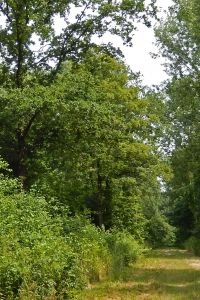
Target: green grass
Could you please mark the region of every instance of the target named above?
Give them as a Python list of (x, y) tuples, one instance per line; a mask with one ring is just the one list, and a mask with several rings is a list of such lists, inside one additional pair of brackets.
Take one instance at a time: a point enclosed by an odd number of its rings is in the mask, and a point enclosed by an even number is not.
[(170, 299), (181, 300), (189, 300), (200, 299), (200, 259), (194, 257), (184, 250), (165, 249), (161, 250), (153, 251), (143, 258), (128, 271), (124, 276), (124, 281), (112, 282), (102, 282), (90, 287), (81, 294), (80, 299), (83, 300), (131, 300), (135, 299), (138, 300), (149, 299), (154, 300), (161, 299), (166, 300)]

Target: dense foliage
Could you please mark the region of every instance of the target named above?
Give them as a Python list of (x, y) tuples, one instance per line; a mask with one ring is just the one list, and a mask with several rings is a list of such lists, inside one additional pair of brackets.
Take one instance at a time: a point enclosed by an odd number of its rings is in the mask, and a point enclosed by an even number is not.
[[(121, 1), (101, 1), (97, 0), (91, 1), (66, 1), (60, 0), (54, 1), (26, 1), (6, 0), (1, 2), (0, 7), (0, 15), (5, 24), (0, 29), (0, 34), (1, 38), (0, 43), (2, 63), (1, 74), (1, 82), (7, 85), (22, 87), (26, 86), (28, 77), (33, 71), (37, 74), (48, 69), (50, 77), (54, 76), (60, 69), (62, 63), (70, 58), (77, 60), (88, 51), (93, 43), (91, 38), (95, 35), (101, 37), (107, 32), (121, 37), (125, 43), (130, 45), (137, 20), (141, 21), (150, 27), (149, 17), (155, 14), (154, 0), (147, 6), (144, 0), (130, 1), (125, 0)], [(109, 52), (117, 52), (111, 44), (101, 46)], [(59, 29), (55, 26), (58, 21)]]
[[(31, 193), (27, 194), (22, 191), (19, 182), (8, 178), (2, 175), (1, 180), (0, 203), (0, 240), (1, 248), (0, 271), (0, 293), (2, 299), (47, 299), (52, 296), (55, 299), (72, 299), (76, 296), (78, 291), (90, 282), (97, 280), (103, 276), (110, 276), (118, 274), (116, 271), (116, 260), (120, 260), (122, 265), (120, 270), (124, 267), (135, 261), (137, 257), (141, 254), (142, 249), (136, 242), (133, 237), (126, 233), (122, 234), (102, 231), (91, 225), (87, 219), (82, 217), (70, 217), (64, 209), (61, 215), (53, 217), (51, 213), (52, 209), (42, 197), (36, 197)], [(114, 244), (118, 252), (113, 251)], [(3, 168), (7, 165), (1, 162)], [(120, 239), (120, 235), (124, 238)]]
[(168, 129), (167, 139), (171, 146), (171, 163), (174, 175), (173, 179), (169, 187), (169, 193), (172, 208), (169, 214), (174, 223), (178, 228), (178, 232), (179, 242), (183, 242), (187, 238), (192, 235), (199, 239), (200, 210), (199, 201), (199, 118), (199, 69), (200, 63), (199, 48), (200, 44), (199, 23), (199, 14), (200, 10), (199, 1), (194, 0), (190, 1), (179, 0), (175, 0), (173, 6), (170, 10), (167, 18), (156, 31), (158, 40), (160, 44), (160, 49), (164, 57), (168, 58), (167, 69), (168, 73), (172, 76), (166, 87), (167, 98), (167, 115), (171, 123)]
[[(0, 298), (8, 299), (74, 299), (78, 290), (90, 283), (108, 275), (113, 279), (123, 279), (124, 272), (141, 254), (146, 245), (155, 247), (173, 245), (175, 238), (175, 229), (168, 221), (167, 216), (178, 227), (187, 214), (188, 224), (185, 233), (192, 229), (198, 230), (199, 211), (198, 206), (198, 164), (191, 165), (187, 163), (187, 156), (198, 148), (198, 121), (193, 122), (189, 132), (185, 123), (187, 119), (183, 110), (176, 114), (173, 109), (182, 103), (182, 96), (176, 91), (181, 88), (182, 95), (189, 99), (188, 88), (183, 89), (186, 83), (197, 80), (181, 69), (177, 68), (178, 75), (168, 86), (167, 92), (171, 100), (166, 106), (165, 96), (143, 88), (138, 83), (139, 79), (123, 62), (121, 52), (110, 44), (98, 46), (92, 42), (95, 35), (101, 37), (107, 32), (121, 37), (126, 45), (130, 45), (137, 20), (150, 27), (150, 17), (155, 17), (156, 8), (153, 0), (147, 6), (143, 0), (131, 1), (32, 1), (5, 0), (0, 2), (0, 16), (2, 23), (0, 30), (0, 127), (0, 169), (0, 243), (1, 247), (0, 272)], [(176, 146), (170, 162), (176, 176), (170, 183), (168, 197), (161, 188), (171, 175), (168, 159), (161, 146), (167, 136)], [(190, 85), (194, 101), (197, 95), (197, 85)], [(157, 33), (161, 41), (166, 24)], [(170, 49), (167, 32), (171, 38), (170, 27), (164, 35)], [(56, 26), (57, 20), (64, 25), (59, 30)], [(166, 204), (176, 208), (174, 212), (166, 208)], [(172, 120), (170, 128), (166, 127), (166, 120)], [(189, 204), (188, 199), (192, 194), (194, 200)], [(181, 158), (186, 162), (178, 168)], [(177, 1), (175, 13), (179, 13)], [(193, 54), (196, 66), (197, 54)], [(174, 20), (173, 11), (170, 20)], [(184, 190), (179, 184), (184, 183)], [(173, 60), (178, 56), (174, 53)]]
[[(139, 95), (139, 90), (134, 83), (131, 75), (123, 64), (104, 54), (97, 54), (92, 52), (80, 63), (66, 62), (52, 85), (47, 88), (38, 84), (22, 89), (15, 88), (9, 89), (4, 88), (1, 100), (2, 147), (0, 151), (4, 159), (8, 161), (14, 172), (21, 179), (25, 189), (33, 188), (52, 201), (52, 198), (69, 207), (72, 213), (81, 212), (86, 208), (91, 210), (93, 221), (101, 228), (103, 224), (107, 229), (112, 226), (116, 226), (121, 229), (128, 229), (129, 232), (138, 237), (142, 232), (144, 222), (140, 199), (146, 195), (145, 186), (148, 181), (151, 186), (158, 187), (157, 176), (162, 176), (165, 172), (159, 153), (154, 144), (157, 138), (156, 133), (159, 123), (159, 117), (152, 106), (151, 99)], [(133, 218), (137, 218), (137, 225), (132, 222)]]

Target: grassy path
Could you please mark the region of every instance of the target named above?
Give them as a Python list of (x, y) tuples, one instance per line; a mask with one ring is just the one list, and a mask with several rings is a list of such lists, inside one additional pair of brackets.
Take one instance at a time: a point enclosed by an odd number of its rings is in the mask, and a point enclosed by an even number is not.
[(85, 291), (81, 297), (82, 300), (129, 300), (133, 299), (140, 300), (147, 299), (156, 300), (158, 299), (169, 300), (173, 299), (186, 300), (200, 299), (200, 259), (192, 256), (184, 250), (169, 250), (160, 250), (154, 251), (135, 265), (129, 273), (129, 277), (125, 281), (113, 282), (102, 282)]

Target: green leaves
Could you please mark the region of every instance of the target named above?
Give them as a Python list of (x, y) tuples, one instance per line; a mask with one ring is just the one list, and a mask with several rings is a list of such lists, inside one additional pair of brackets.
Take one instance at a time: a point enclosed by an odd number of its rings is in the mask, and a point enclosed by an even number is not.
[[(1, 189), (0, 194), (0, 243), (1, 247), (0, 260), (0, 290), (1, 296), (10, 299), (16, 299), (19, 297), (44, 297), (51, 296), (57, 293), (61, 296), (69, 297), (74, 290), (82, 287), (84, 283), (83, 278), (84, 273), (80, 266), (78, 255), (72, 249), (62, 234), (63, 230), (61, 219), (57, 217), (51, 218), (48, 212), (48, 206), (44, 198), (34, 196), (30, 193), (24, 193), (17, 190), (10, 190), (10, 195)], [(3, 178), (5, 183), (9, 187), (12, 180), (4, 177), (1, 177), (1, 186)]]
[(199, 220), (199, 207), (198, 203), (199, 195), (199, 115), (199, 100), (200, 96), (199, 91), (199, 71), (200, 63), (199, 48), (200, 44), (199, 25), (199, 13), (200, 9), (199, 2), (195, 0), (190, 1), (178, 0), (171, 9), (166, 21), (160, 26), (156, 32), (163, 56), (167, 58), (167, 69), (172, 78), (166, 85), (167, 100), (166, 105), (167, 116), (170, 122), (168, 134), (171, 141), (171, 163), (174, 174), (174, 176), (169, 187), (169, 192), (173, 207), (171, 212), (173, 223), (179, 227), (179, 239), (187, 238), (190, 234), (198, 228)]
[[(23, 4), (13, 1), (1, 1), (0, 12), (5, 20), (5, 24), (0, 30), (0, 39), (1, 53), (3, 70), (2, 79), (6, 77), (12, 78), (13, 84), (18, 87), (25, 86), (25, 78), (28, 73), (37, 70), (51, 70), (53, 76), (59, 71), (62, 63), (67, 59), (74, 59), (76, 60), (85, 55), (94, 43), (91, 42), (92, 37), (96, 34), (101, 37), (107, 32), (113, 33), (122, 37), (125, 44), (130, 44), (132, 38), (132, 34), (135, 29), (135, 21), (144, 18), (147, 23), (148, 17), (155, 14), (155, 9), (153, 12), (149, 6), (145, 7), (142, 0), (134, 1), (123, 1), (123, 3), (103, 1), (65, 1), (60, 0), (55, 2), (43, 1), (32, 1), (28, 0)], [(56, 19), (59, 23), (62, 19), (63, 27), (59, 30), (56, 29)], [(109, 52), (109, 44), (107, 49)]]
[[(89, 208), (95, 223), (100, 226), (104, 225), (108, 228), (122, 221), (115, 222), (113, 210), (123, 206), (121, 202), (127, 202), (133, 212), (137, 205), (142, 218), (136, 218), (140, 228), (136, 234), (139, 238), (139, 230), (143, 230), (142, 212), (140, 212), (142, 195), (145, 194), (144, 184), (157, 185), (157, 176), (161, 176), (164, 169), (160, 163), (157, 148), (152, 144), (156, 141), (160, 117), (156, 115), (155, 108), (159, 106), (152, 95), (141, 96), (139, 88), (133, 83), (133, 76), (124, 64), (109, 56), (94, 49), (93, 48), (79, 64), (71, 61), (64, 63), (61, 70), (57, 75), (53, 83), (47, 87), (33, 81), (30, 85), (22, 89), (16, 88), (6, 88), (2, 94), (0, 119), (3, 129), (1, 133), (3, 147), (1, 153), (13, 169), (14, 175), (20, 178), (25, 189), (29, 189), (32, 185), (38, 191), (49, 199), (55, 198), (65, 205), (68, 205), (73, 213)], [(122, 228), (130, 227), (130, 232), (134, 233), (133, 227), (129, 226), (132, 220), (127, 223), (123, 221)], [(126, 217), (135, 216), (129, 211)], [(124, 219), (123, 214), (119, 213), (119, 218)], [(137, 199), (136, 203), (134, 195)]]
[[(49, 119), (48, 130), (58, 127), (53, 139), (45, 139), (45, 146), (36, 151), (36, 158), (32, 164), (32, 183), (37, 176), (36, 183), (42, 192), (49, 196), (56, 197), (68, 205), (73, 212), (81, 210), (86, 207), (91, 209), (97, 223), (97, 215), (102, 214), (104, 225), (110, 227), (114, 219), (111, 215), (115, 204), (120, 206), (119, 201), (127, 201), (129, 194), (137, 195), (139, 204), (139, 198), (144, 192), (146, 182), (157, 185), (157, 176), (163, 174), (165, 169), (161, 166), (156, 148), (152, 143), (157, 138), (153, 128), (159, 127), (159, 119), (153, 111), (150, 97), (139, 97), (139, 89), (133, 85), (129, 79), (130, 75), (123, 64), (104, 54), (90, 54), (81, 64), (73, 64), (67, 63), (63, 68), (52, 87), (56, 96), (54, 105), (58, 104), (57, 109), (58, 117), (53, 117), (55, 105), (52, 111), (53, 120)], [(135, 199), (130, 206), (133, 210)]]

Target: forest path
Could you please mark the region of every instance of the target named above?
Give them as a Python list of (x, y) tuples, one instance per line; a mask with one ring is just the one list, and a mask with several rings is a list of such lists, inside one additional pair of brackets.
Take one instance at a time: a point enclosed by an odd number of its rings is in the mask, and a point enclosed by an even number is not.
[(185, 250), (173, 249), (164, 249), (162, 250), (155, 250), (135, 264), (127, 276), (126, 281), (110, 282), (102, 282), (85, 291), (81, 297), (81, 300), (130, 300), (134, 299), (139, 300), (148, 299), (155, 300), (159, 299), (166, 300), (176, 299), (183, 300), (187, 300), (200, 299), (200, 258), (194, 257)]

